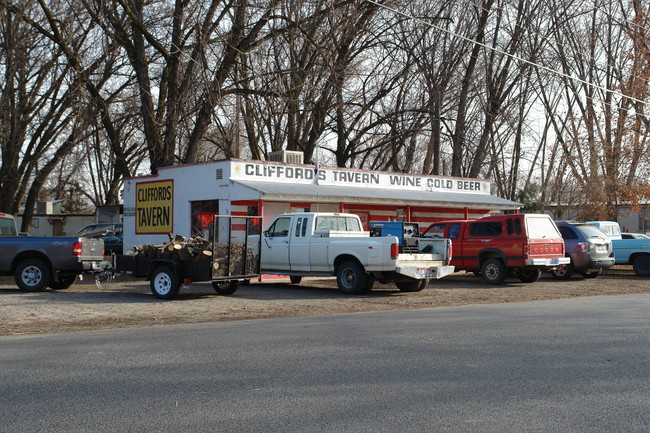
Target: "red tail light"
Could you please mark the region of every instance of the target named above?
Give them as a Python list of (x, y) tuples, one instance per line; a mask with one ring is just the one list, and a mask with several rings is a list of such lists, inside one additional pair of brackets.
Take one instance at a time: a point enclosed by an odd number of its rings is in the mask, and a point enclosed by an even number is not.
[(73, 252), (72, 250), (73, 255), (77, 256), (81, 256), (82, 254), (82, 243), (79, 241), (78, 241), (73, 244)]
[(526, 259), (529, 256), (530, 252), (530, 245), (526, 244), (524, 244), (523, 247), (523, 254)]
[(397, 243), (392, 243), (391, 246), (390, 253), (391, 251), (391, 259), (397, 259), (399, 255), (399, 244)]
[(579, 242), (578, 245), (579, 251), (585, 253), (589, 251), (589, 243), (587, 242)]
[(453, 256), (453, 244), (452, 240), (449, 240), (448, 258), (449, 262), (452, 260)]

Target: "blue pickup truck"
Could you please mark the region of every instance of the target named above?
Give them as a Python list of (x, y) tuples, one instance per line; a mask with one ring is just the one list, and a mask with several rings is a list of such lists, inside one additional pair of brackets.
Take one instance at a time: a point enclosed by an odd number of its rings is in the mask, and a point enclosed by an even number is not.
[(632, 265), (635, 273), (640, 276), (646, 277), (650, 277), (650, 239), (622, 239), (619, 223), (610, 221), (589, 221), (588, 223), (596, 226), (603, 232), (609, 236), (611, 240), (615, 257), (615, 264), (619, 265)]
[(103, 257), (104, 246), (102, 239), (91, 239), (83, 237), (49, 237), (21, 236), (17, 233), (14, 216), (0, 212), (0, 276), (14, 276), (16, 284), (22, 291), (41, 291), (48, 287), (55, 290), (66, 289), (76, 281), (78, 275), (84, 272), (89, 272), (100, 270), (104, 264)]

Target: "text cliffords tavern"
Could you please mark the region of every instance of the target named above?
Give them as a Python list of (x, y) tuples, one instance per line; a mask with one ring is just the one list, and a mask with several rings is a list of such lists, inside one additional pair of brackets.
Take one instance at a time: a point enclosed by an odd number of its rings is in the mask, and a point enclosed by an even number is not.
[(208, 163), (161, 168), (157, 175), (127, 179), (124, 188), (124, 239), (125, 249), (135, 245), (158, 244), (167, 240), (169, 232), (186, 236), (200, 235), (210, 239), (212, 215), (216, 214), (262, 216), (262, 230), (280, 213), (301, 211), (346, 212), (359, 215), (366, 226), (369, 221), (399, 220), (417, 222), (423, 230), (431, 223), (444, 219), (478, 218), (494, 211), (518, 209), (521, 204), (490, 195), (490, 183), (485, 180), (403, 174), (352, 169), (320, 167), (272, 162), (228, 160)]

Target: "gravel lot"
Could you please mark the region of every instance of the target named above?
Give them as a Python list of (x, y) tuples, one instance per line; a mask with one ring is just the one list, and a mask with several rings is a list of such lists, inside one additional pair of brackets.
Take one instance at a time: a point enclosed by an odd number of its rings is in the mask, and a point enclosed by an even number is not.
[(182, 289), (175, 301), (164, 301), (154, 298), (149, 289), (148, 282), (120, 277), (98, 288), (90, 276), (66, 290), (32, 293), (20, 292), (10, 278), (0, 279), (0, 335), (10, 335), (145, 326), (281, 317), (444, 307), (472, 304), (523, 302), (573, 297), (643, 293), (650, 293), (650, 279), (635, 276), (630, 267), (617, 266), (595, 279), (574, 278), (568, 281), (557, 281), (545, 273), (537, 283), (525, 284), (510, 278), (503, 286), (489, 286), (473, 275), (462, 272), (432, 282), (425, 290), (415, 293), (402, 293), (392, 285), (376, 284), (372, 292), (362, 296), (350, 296), (339, 293), (334, 278), (316, 279), (304, 279), (300, 285), (288, 285), (288, 279), (272, 279), (241, 286), (235, 294), (230, 296), (217, 296), (210, 283), (196, 283), (187, 289)]

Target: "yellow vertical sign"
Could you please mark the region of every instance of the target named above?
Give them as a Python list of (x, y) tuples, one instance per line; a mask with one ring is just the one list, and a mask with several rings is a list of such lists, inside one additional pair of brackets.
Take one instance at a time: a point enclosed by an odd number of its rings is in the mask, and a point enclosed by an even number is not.
[(160, 181), (141, 182), (136, 185), (136, 234), (167, 234), (173, 232), (173, 180)]

